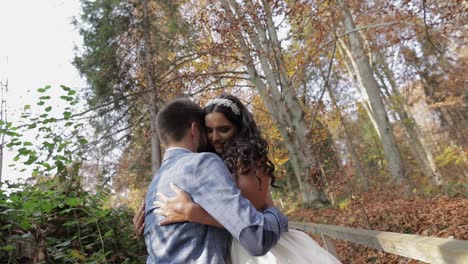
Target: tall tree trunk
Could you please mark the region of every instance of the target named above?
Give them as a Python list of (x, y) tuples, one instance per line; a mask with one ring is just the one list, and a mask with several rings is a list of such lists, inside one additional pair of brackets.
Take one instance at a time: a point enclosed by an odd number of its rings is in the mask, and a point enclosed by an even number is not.
[[(241, 48), (250, 80), (255, 86), (268, 110), (272, 115), (275, 122), (278, 126), (280, 132), (285, 141), (292, 167), (299, 184), (303, 206), (319, 206), (323, 204), (320, 200), (324, 197), (321, 192), (314, 187), (311, 180), (312, 169), (318, 167), (317, 158), (308, 150), (312, 149), (311, 142), (307, 137), (308, 128), (304, 119), (305, 113), (299, 101), (286, 72), (279, 41), (276, 35), (276, 29), (274, 25), (270, 8), (270, 4), (263, 0), (263, 6), (265, 10), (266, 27), (257, 19), (253, 17), (252, 22), (240, 23), (241, 28), (235, 32)], [(222, 0), (224, 10), (239, 20), (245, 20), (246, 15), (237, 1), (233, 0)], [(260, 65), (258, 70), (254, 64), (257, 59)], [(259, 70), (262, 71), (265, 82), (260, 76)]]
[(146, 87), (150, 92), (151, 96), (149, 98), (148, 106), (150, 119), (151, 135), (151, 153), (152, 175), (154, 176), (160, 166), (161, 162), (161, 155), (160, 140), (157, 133), (156, 122), (156, 116), (158, 111), (157, 100), (159, 96), (156, 87), (153, 58), (152, 44), (151, 29), (149, 15), (148, 4), (148, 0), (142, 0), (143, 14), (142, 26), (143, 26), (144, 55), (145, 73), (145, 77)]
[(370, 105), (369, 97), (365, 89), (359, 79), (357, 68), (358, 68), (356, 63), (353, 58), (352, 54), (346, 43), (342, 39), (338, 39), (339, 47), (338, 45), (338, 50), (341, 51), (342, 56), (346, 55), (349, 59), (350, 64), (344, 58), (344, 64), (350, 76), (352, 76), (353, 82), (360, 93), (364, 101), (362, 105), (364, 109), (368, 115), (369, 119), (373, 126), (380, 140), (382, 140), (380, 132), (378, 128), (377, 122), (375, 119), (374, 114)]
[(289, 130), (289, 126), (285, 126), (290, 118), (286, 108), (279, 95), (274, 93), (270, 93), (271, 89), (268, 88), (258, 74), (253, 64), (253, 59), (247, 66), (250, 80), (252, 81), (259, 92), (267, 108), (270, 113), (277, 113), (273, 115), (273, 119), (278, 126), (278, 128), (284, 140), (285, 145), (288, 151), (291, 164), (301, 192), (302, 203), (306, 206), (320, 206), (323, 204), (320, 200), (321, 194), (312, 184), (310, 177), (312, 155), (309, 160), (301, 151), (303, 148), (297, 145), (301, 142), (296, 138), (298, 134), (294, 134), (293, 131)]
[[(0, 121), (2, 121), (2, 125), (0, 125), (0, 128), (3, 129), (5, 128), (7, 121), (7, 110), (6, 99), (8, 91), (8, 82), (7, 80), (4, 84), (1, 80), (0, 83), (0, 90), (1, 95), (0, 102)], [(5, 133), (0, 134), (0, 183), (2, 179), (3, 163), (3, 153), (5, 142)]]
[(343, 11), (343, 22), (347, 32), (351, 32), (349, 35), (350, 49), (357, 67), (357, 76), (360, 83), (368, 96), (369, 106), (371, 110), (377, 126), (376, 130), (378, 130), (382, 141), (384, 154), (387, 161), (389, 170), (394, 182), (397, 184), (402, 184), (407, 181), (406, 175), (400, 153), (393, 133), (393, 129), (387, 115), (384, 104), (381, 97), (379, 87), (369, 63), (369, 58), (364, 52), (362, 40), (356, 29), (355, 23), (349, 10), (343, 0), (337, 0)]
[(400, 123), (404, 129), (408, 144), (412, 153), (413, 157), (417, 160), (419, 165), (423, 172), (434, 184), (439, 185), (443, 184), (443, 180), (437, 168), (431, 151), (414, 118), (410, 115), (407, 103), (400, 93), (393, 77), (393, 74), (384, 60), (382, 54), (378, 53), (378, 62), (382, 69), (391, 87), (392, 92), (389, 92), (384, 79), (377, 69), (376, 70), (377, 75), (381, 80), (382, 85), (389, 95), (389, 99), (394, 106), (393, 108), (399, 117)]
[(161, 156), (161, 150), (160, 145), (161, 143), (157, 132), (156, 123), (156, 116), (158, 112), (158, 109), (156, 105), (156, 100), (153, 100), (152, 104), (150, 104), (150, 111), (151, 145), (151, 155), (152, 173), (153, 177), (155, 175), (161, 164), (162, 157)]

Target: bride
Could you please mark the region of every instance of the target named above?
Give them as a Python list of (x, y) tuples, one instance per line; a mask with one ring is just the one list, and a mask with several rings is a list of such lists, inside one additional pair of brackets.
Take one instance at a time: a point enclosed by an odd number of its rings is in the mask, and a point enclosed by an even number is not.
[[(252, 115), (236, 96), (223, 94), (208, 102), (204, 109), (206, 130), (209, 143), (215, 152), (221, 156), (232, 175), (243, 196), (247, 198), (260, 211), (267, 203), (267, 199), (271, 199), (269, 192), (269, 185), (274, 186), (275, 178), (273, 174), (274, 166), (268, 157), (268, 143), (260, 134)], [(320, 246), (306, 234), (297, 230), (291, 229), (282, 235), (277, 245), (264, 256), (256, 257), (250, 256), (237, 240), (232, 240), (231, 251), (231, 263), (313, 263), (340, 263), (334, 256)], [(222, 226), (200, 206), (192, 202), (189, 196), (180, 188), (172, 186), (177, 195), (173, 197), (168, 197), (163, 194), (158, 194), (159, 201), (155, 203), (161, 207), (155, 212), (167, 217), (160, 225), (165, 225), (178, 222), (188, 221), (217, 226)]]

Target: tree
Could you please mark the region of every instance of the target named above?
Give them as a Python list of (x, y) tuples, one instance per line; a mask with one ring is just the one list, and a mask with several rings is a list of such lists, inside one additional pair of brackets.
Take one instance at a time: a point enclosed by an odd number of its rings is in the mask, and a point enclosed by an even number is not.
[(131, 48), (132, 41), (129, 37), (133, 22), (134, 5), (128, 2), (112, 0), (96, 1), (82, 0), (82, 15), (73, 22), (83, 37), (83, 50), (77, 51), (74, 61), (75, 66), (83, 77), (85, 77), (89, 85), (85, 95), (91, 112), (96, 112), (95, 117), (89, 121), (95, 129), (98, 136), (95, 143), (107, 153), (118, 146), (123, 147), (128, 140), (128, 134), (134, 125), (141, 123), (144, 119), (141, 114), (141, 110), (132, 103), (141, 95), (141, 90), (138, 90), (138, 80), (134, 78), (136, 61), (136, 54)]
[(382, 141), (384, 151), (390, 173), (393, 179), (396, 184), (401, 184), (406, 183), (407, 179), (400, 152), (393, 133), (393, 129), (385, 109), (380, 93), (380, 89), (376, 80), (372, 69), (369, 63), (369, 59), (364, 50), (362, 38), (356, 28), (352, 15), (348, 8), (342, 0), (337, 1), (343, 12), (343, 23), (346, 30), (350, 32), (348, 36), (350, 44), (349, 50), (342, 40), (340, 43), (344, 50), (348, 50), (348, 56), (351, 61), (360, 85), (363, 89), (360, 90), (365, 96), (367, 103), (366, 109), (374, 123)]
[(162, 158), (161, 153), (160, 139), (157, 133), (156, 122), (156, 117), (158, 110), (157, 100), (160, 95), (158, 95), (155, 82), (155, 77), (153, 59), (152, 37), (152, 33), (150, 25), (148, 2), (147, 0), (143, 0), (142, 5), (143, 14), (142, 23), (144, 46), (143, 52), (144, 54), (144, 63), (146, 87), (151, 91), (151, 95), (148, 104), (149, 114), (150, 118), (151, 136), (151, 159), (152, 175), (155, 175), (160, 166)]
[[(399, 118), (398, 118), (405, 132), (404, 134), (407, 139), (410, 148), (412, 152), (412, 154), (427, 177), (432, 180), (435, 185), (441, 185), (443, 182), (442, 178), (435, 163), (431, 150), (415, 120), (411, 114), (409, 113), (407, 101), (400, 93), (395, 80), (391, 71), (386, 63), (383, 59), (381, 54), (377, 53), (377, 57), (380, 63), (374, 64), (383, 72), (383, 76), (378, 69), (374, 71), (379, 78), (382, 91), (386, 91), (387, 99), (392, 107), (391, 107), (397, 114)], [(389, 87), (385, 84), (388, 82), (392, 88), (390, 93)], [(385, 98), (385, 94), (381, 96)]]
[(302, 194), (302, 202), (309, 206), (322, 204), (320, 192), (312, 184), (311, 173), (319, 167), (317, 158), (312, 152), (313, 148), (310, 139), (310, 127), (306, 124), (304, 107), (300, 103), (297, 97), (296, 88), (292, 84), (291, 78), (288, 74), (287, 64), (285, 60), (285, 53), (282, 48), (274, 21), (274, 13), (285, 11), (268, 1), (263, 1), (259, 3), (252, 1), (246, 1), (242, 4), (232, 0), (225, 0), (220, 3), (223, 12), (215, 11), (217, 22), (214, 26), (213, 30), (223, 33), (222, 37), (225, 43), (234, 41), (234, 45), (230, 45), (234, 51), (239, 52), (240, 60), (247, 71), (249, 81), (253, 83), (263, 100), (267, 109), (272, 115), (284, 140), (288, 150), (291, 164)]
[(161, 158), (161, 153), (155, 125), (155, 119), (159, 106), (168, 99), (180, 95), (185, 87), (180, 81), (184, 73), (179, 70), (182, 65), (193, 59), (196, 55), (184, 53), (184, 48), (191, 45), (190, 38), (183, 34), (190, 32), (178, 12), (179, 5), (177, 1), (125, 1), (109, 0), (96, 2), (83, 0), (83, 14), (80, 20), (76, 22), (84, 39), (84, 51), (75, 57), (75, 64), (79, 70), (86, 78), (90, 86), (88, 99), (90, 106), (95, 108), (99, 112), (99, 116), (93, 123), (98, 133), (102, 133), (101, 139), (107, 139), (107, 143), (101, 146), (105, 148), (115, 148), (117, 143), (122, 148), (132, 148), (132, 137), (145, 136), (134, 132), (145, 133), (146, 129), (139, 129), (142, 125), (150, 127), (148, 136), (151, 142), (152, 172), (147, 175), (154, 175), (159, 166)]

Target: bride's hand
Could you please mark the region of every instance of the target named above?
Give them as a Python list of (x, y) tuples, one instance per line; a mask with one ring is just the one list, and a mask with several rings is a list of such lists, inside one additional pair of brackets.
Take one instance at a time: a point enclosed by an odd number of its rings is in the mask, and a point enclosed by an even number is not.
[(143, 201), (133, 219), (134, 228), (134, 232), (138, 238), (142, 238), (143, 236), (145, 224), (144, 219), (145, 221), (145, 201)]
[(170, 183), (170, 187), (177, 195), (173, 197), (169, 197), (161, 193), (157, 193), (159, 200), (153, 204), (160, 207), (154, 211), (158, 214), (166, 217), (167, 218), (159, 223), (161, 226), (181, 222), (190, 221), (192, 209), (194, 204), (191, 199), (186, 193), (186, 192), (174, 184)]

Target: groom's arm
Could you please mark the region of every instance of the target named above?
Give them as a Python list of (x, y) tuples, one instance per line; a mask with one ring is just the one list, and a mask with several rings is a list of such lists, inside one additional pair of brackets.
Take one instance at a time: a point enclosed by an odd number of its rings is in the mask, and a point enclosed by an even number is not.
[(252, 255), (264, 255), (276, 244), (282, 232), (287, 231), (287, 219), (280, 211), (273, 207), (268, 207), (262, 212), (258, 212), (252, 204), (245, 198), (241, 195), (240, 191), (236, 186), (230, 174), (221, 159), (213, 154), (204, 154), (197, 168), (197, 174), (193, 180), (193, 186), (188, 190), (194, 202), (197, 203), (230, 232), (234, 238), (239, 240), (242, 246)]

